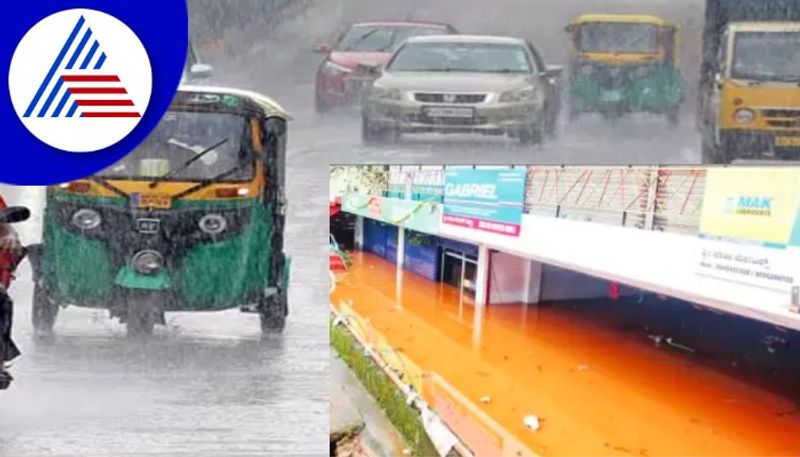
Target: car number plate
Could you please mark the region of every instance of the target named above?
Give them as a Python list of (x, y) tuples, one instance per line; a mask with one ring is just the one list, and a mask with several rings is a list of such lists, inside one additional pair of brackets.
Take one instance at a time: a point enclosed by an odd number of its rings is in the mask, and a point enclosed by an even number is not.
[(133, 207), (142, 208), (148, 208), (167, 209), (171, 208), (172, 203), (172, 199), (169, 195), (135, 194), (131, 198)]
[(601, 94), (601, 100), (605, 102), (617, 102), (622, 100), (622, 93), (619, 91), (606, 91)]
[(778, 147), (800, 147), (800, 136), (792, 136), (788, 137), (775, 137), (775, 145)]
[(425, 113), (428, 117), (435, 118), (474, 118), (474, 108), (461, 108), (439, 107), (432, 107), (430, 108), (426, 108)]

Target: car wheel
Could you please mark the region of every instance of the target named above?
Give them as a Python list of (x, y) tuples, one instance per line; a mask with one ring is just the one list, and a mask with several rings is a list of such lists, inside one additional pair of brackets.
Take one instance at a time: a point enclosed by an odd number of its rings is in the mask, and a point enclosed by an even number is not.
[(391, 133), (388, 129), (375, 126), (367, 117), (362, 117), (362, 138), (365, 143), (371, 144), (386, 143)]
[(45, 287), (37, 281), (34, 286), (32, 310), (32, 321), (35, 335), (40, 336), (48, 336), (52, 334), (54, 326), (58, 316), (59, 308), (58, 304), (52, 303), (49, 299)]
[(318, 93), (315, 92), (315, 112), (319, 115), (326, 114), (331, 111), (331, 107), (329, 103), (325, 101), (323, 97)]
[(520, 130), (518, 134), (518, 139), (520, 143), (524, 145), (539, 144), (543, 142), (543, 135), (544, 127), (540, 124), (534, 124), (528, 128)]

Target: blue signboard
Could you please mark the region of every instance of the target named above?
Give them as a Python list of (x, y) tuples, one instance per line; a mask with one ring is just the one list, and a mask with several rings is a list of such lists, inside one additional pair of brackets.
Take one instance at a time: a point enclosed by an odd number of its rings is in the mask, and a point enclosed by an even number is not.
[(524, 202), (526, 175), (526, 169), (448, 169), (445, 174), (443, 223), (512, 236), (518, 236), (520, 232)]

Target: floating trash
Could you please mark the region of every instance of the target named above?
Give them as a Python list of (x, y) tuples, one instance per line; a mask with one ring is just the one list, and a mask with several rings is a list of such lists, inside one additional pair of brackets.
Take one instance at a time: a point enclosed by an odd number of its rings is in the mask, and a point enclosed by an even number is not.
[(478, 400), (482, 403), (487, 404), (491, 402), (491, 397), (487, 396), (483, 396)]
[(538, 417), (534, 415), (529, 415), (524, 418), (523, 423), (526, 427), (534, 431), (538, 431), (540, 428), (540, 421)]

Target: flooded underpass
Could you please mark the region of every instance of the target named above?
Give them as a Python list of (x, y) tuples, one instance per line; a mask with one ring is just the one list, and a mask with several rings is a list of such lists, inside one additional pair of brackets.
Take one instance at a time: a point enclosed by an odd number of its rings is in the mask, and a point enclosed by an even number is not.
[[(683, 303), (651, 296), (601, 300), (542, 303), (538, 305), (488, 304), (476, 339), (471, 305), (463, 306), (458, 289), (404, 272), (398, 296), (396, 266), (370, 253), (353, 252), (353, 267), (341, 277), (331, 301), (343, 314), (352, 313), (366, 332), (380, 334), (387, 346), (411, 360), (425, 376), (440, 375), (479, 409), (534, 452), (546, 455), (791, 455), (800, 451), (796, 437), (800, 427), (797, 405), (797, 375), (796, 364), (798, 335), (741, 318), (720, 315)], [(437, 404), (436, 393), (421, 392), (431, 404)], [(531, 417), (538, 418), (535, 430), (525, 423)]]

